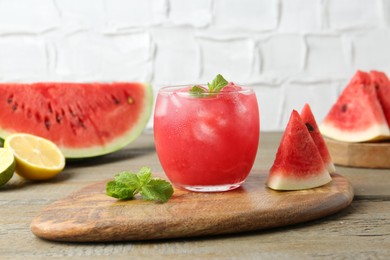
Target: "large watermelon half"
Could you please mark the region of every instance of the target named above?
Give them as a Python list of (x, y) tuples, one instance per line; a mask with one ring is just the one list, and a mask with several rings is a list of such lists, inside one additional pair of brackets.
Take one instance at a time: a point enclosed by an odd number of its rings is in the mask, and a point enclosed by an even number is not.
[(51, 140), (57, 144), (63, 152), (66, 158), (82, 158), (98, 156), (121, 149), (141, 134), (145, 127), (151, 114), (153, 104), (152, 89), (150, 85), (139, 83), (34, 83), (30, 84), (2, 83), (0, 87), (0, 137), (5, 138), (12, 133), (17, 132), (31, 133)]
[(307, 128), (297, 111), (293, 110), (279, 146), (274, 162), (269, 172), (267, 182), (267, 186), (276, 190), (296, 190), (313, 188), (324, 185), (332, 180), (324, 163), (320, 153)]
[(378, 98), (376, 89), (368, 73), (360, 71), (358, 71), (354, 76), (350, 82), (345, 88), (320, 125), (321, 134), (339, 141), (352, 142), (360, 142), (384, 139), (390, 137), (390, 131), (381, 105)]

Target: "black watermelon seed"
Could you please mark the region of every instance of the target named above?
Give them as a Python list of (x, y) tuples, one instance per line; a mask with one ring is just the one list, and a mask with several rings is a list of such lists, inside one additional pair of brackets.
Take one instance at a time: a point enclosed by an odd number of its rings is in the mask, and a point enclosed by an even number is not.
[(59, 124), (61, 124), (62, 118), (57, 112), (56, 114), (56, 122)]
[(13, 95), (12, 95), (8, 97), (7, 102), (9, 104), (11, 104), (13, 101)]
[(44, 123), (47, 130), (50, 130), (51, 124), (49, 118), (45, 117)]
[(314, 131), (314, 127), (309, 123), (305, 123), (306, 126), (309, 132), (313, 132)]
[(112, 100), (113, 100), (114, 104), (119, 105), (120, 104), (120, 100), (116, 97), (115, 96), (111, 96)]
[(51, 103), (48, 103), (48, 109), (49, 113), (52, 113), (53, 111)]
[(31, 118), (32, 114), (31, 109), (27, 109), (27, 118)]
[(78, 121), (79, 125), (83, 128), (85, 129), (86, 128), (84, 123), (82, 119), (79, 118)]
[(39, 113), (35, 113), (35, 118), (37, 122), (38, 120), (39, 124), (42, 120), (41, 119), (41, 117)]

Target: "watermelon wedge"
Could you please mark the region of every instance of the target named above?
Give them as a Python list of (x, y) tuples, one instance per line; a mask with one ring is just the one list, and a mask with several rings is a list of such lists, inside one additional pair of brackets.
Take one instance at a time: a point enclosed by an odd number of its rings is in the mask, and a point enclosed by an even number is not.
[(370, 76), (367, 72), (358, 71), (344, 90), (323, 121), (320, 125), (320, 130), (323, 135), (336, 140), (348, 142), (361, 142), (385, 139), (390, 137), (390, 131), (383, 111), (380, 103), (378, 99), (375, 87), (370, 78)]
[(58, 145), (63, 152), (66, 158), (82, 158), (98, 156), (121, 149), (140, 135), (144, 129), (150, 117), (153, 104), (152, 90), (150, 85), (139, 83), (34, 83), (30, 84), (2, 83), (0, 87), (0, 137), (5, 138), (12, 133), (23, 132), (43, 137), (52, 141)]
[(302, 110), (300, 115), (308, 130), (312, 138), (318, 149), (327, 169), (329, 173), (333, 173), (336, 171), (329, 152), (325, 142), (321, 134), (314, 116), (310, 107), (309, 104), (305, 104)]
[(387, 121), (388, 126), (390, 126), (390, 82), (388, 78), (385, 73), (377, 71), (370, 71), (370, 77), (377, 91), (377, 95)]
[(266, 184), (272, 189), (279, 190), (295, 190), (308, 189), (324, 185), (331, 181), (331, 176), (327, 170), (319, 151), (302, 119), (297, 111), (293, 110), (281, 141), (273, 164), (270, 170)]

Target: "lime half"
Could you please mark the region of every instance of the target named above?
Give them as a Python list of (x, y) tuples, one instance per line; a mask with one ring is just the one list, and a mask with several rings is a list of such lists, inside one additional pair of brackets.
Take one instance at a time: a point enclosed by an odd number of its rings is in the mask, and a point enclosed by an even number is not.
[(2, 186), (9, 181), (12, 177), (14, 173), (15, 169), (15, 160), (12, 151), (6, 148), (0, 148), (0, 186)]

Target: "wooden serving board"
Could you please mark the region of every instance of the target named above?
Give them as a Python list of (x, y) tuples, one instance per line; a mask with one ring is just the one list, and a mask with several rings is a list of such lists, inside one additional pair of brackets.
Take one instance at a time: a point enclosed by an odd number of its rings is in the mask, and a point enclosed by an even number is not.
[(332, 159), (334, 163), (339, 165), (355, 167), (372, 168), (390, 168), (390, 142), (357, 143), (351, 143), (338, 141), (326, 138), (324, 138), (329, 151), (331, 155)]
[(338, 212), (348, 206), (353, 198), (353, 189), (345, 178), (337, 174), (332, 175), (332, 182), (324, 186), (308, 190), (294, 191), (274, 191), (264, 186), (266, 175), (252, 172), (243, 186), (233, 191), (217, 193), (199, 193), (177, 190), (169, 201), (163, 204), (137, 199), (129, 201), (119, 201), (104, 194), (106, 181), (93, 184), (73, 194), (46, 207), (31, 223), (31, 230), (37, 236), (48, 240), (78, 242), (102, 242), (158, 239), (201, 236), (223, 234), (265, 229), (289, 225), (316, 219)]

